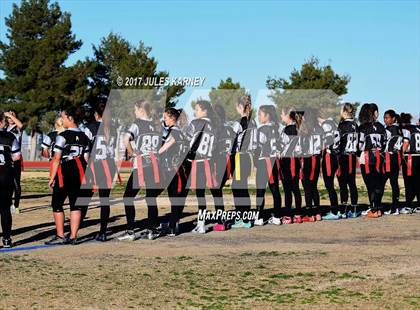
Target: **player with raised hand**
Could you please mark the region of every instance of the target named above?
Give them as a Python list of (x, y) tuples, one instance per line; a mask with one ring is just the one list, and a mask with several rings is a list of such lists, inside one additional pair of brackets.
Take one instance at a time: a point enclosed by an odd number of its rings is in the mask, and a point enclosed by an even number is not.
[(13, 165), (19, 161), (21, 155), (20, 152), (20, 145), (14, 134), (3, 129), (5, 125), (5, 115), (0, 112), (0, 210), (1, 224), (3, 237), (2, 239), (3, 247), (8, 248), (12, 247), (12, 241), (11, 237), (12, 229), (12, 217), (10, 207), (12, 200), (14, 185), (14, 176)]
[(383, 163), (383, 152), (385, 145), (385, 140), (386, 134), (385, 127), (377, 121), (378, 111), (376, 104), (364, 104), (359, 114), (359, 119), (360, 125), (359, 130), (360, 134), (359, 139), (360, 163), (363, 179), (367, 188), (370, 204), (370, 208), (364, 213), (370, 218), (377, 218), (382, 216), (381, 204), (383, 177), (382, 167)]
[[(411, 124), (412, 116), (407, 113), (401, 113), (400, 119), (403, 136), (403, 152), (404, 156), (403, 165), (403, 174), (405, 189), (405, 195), (406, 199), (405, 206), (400, 212), (403, 214), (407, 214), (411, 213), (415, 210), (420, 210), (420, 133), (420, 126)], [(411, 205), (417, 196), (417, 208)]]
[(127, 231), (117, 239), (121, 241), (135, 241), (135, 236), (134, 232), (135, 224), (135, 212), (134, 199), (141, 188), (145, 188), (146, 201), (148, 209), (148, 215), (146, 227), (147, 231), (147, 238), (154, 239), (160, 236), (160, 232), (156, 229), (159, 225), (158, 220), (157, 196), (160, 194), (161, 190), (160, 172), (157, 157), (158, 150), (161, 144), (161, 137), (160, 128), (157, 128), (156, 124), (152, 116), (151, 106), (149, 102), (145, 100), (139, 100), (134, 105), (135, 121), (129, 128), (124, 137), (124, 143), (127, 149), (128, 156), (133, 160), (133, 170), (130, 176), (123, 196), (127, 221)]
[(188, 192), (186, 188), (186, 182), (187, 182), (184, 164), (187, 149), (187, 141), (183, 133), (180, 128), (178, 121), (183, 112), (182, 109), (172, 108), (166, 108), (163, 114), (164, 122), (165, 126), (167, 129), (166, 133), (163, 137), (163, 142), (158, 152), (161, 160), (162, 174), (168, 178), (168, 186), (167, 188), (169, 199), (171, 203), (171, 212), (169, 222), (169, 236), (175, 236), (179, 234), (179, 223), (183, 210)]
[[(16, 160), (13, 166), (14, 182), (14, 203), (11, 207), (11, 212), (18, 214), (20, 213), (20, 208), (19, 208), (21, 196), (21, 176), (23, 164), (23, 158), (20, 152), (20, 159)], [(16, 110), (12, 110), (3, 113), (6, 119), (6, 123), (4, 127), (7, 131), (13, 134), (16, 138), (19, 144), (20, 149), (22, 145), (22, 131), (24, 126), (22, 122), (17, 118), (17, 114)]]
[(383, 170), (384, 170), (382, 196), (385, 190), (385, 184), (389, 178), (392, 190), (392, 204), (390, 210), (383, 212), (387, 215), (399, 215), (399, 202), (400, 190), (398, 181), (402, 159), (402, 146), (403, 142), (402, 131), (398, 123), (399, 119), (399, 115), (393, 110), (387, 110), (384, 114), (384, 122), (386, 126), (386, 143), (384, 153), (385, 151), (385, 158)]
[[(285, 126), (280, 136), (281, 150), (281, 158), (280, 167), (285, 198), (285, 210), (286, 214), (282, 219), (282, 224), (302, 223), (301, 210), (302, 199), (299, 187), (299, 181), (301, 165), (299, 158), (301, 155), (301, 148), (298, 133), (298, 131), (302, 123), (302, 113), (298, 112), (293, 108), (283, 109), (281, 111), (281, 119)], [(295, 208), (294, 217), (291, 210), (293, 196), (295, 201)]]
[(238, 98), (236, 105), (236, 110), (240, 117), (232, 126), (235, 133), (234, 143), (232, 149), (232, 167), (233, 171), (232, 178), (232, 183), (231, 187), (236, 211), (241, 213), (241, 219), (235, 220), (235, 222), (232, 226), (232, 228), (251, 228), (252, 225), (248, 218), (243, 218), (244, 212), (249, 212), (251, 208), (251, 201), (248, 186), (248, 180), (252, 170), (253, 169), (252, 158), (257, 146), (257, 124), (252, 116), (251, 101), (251, 95), (245, 95), (247, 96)]
[[(52, 168), (49, 182), (49, 186), (53, 191), (51, 204), (53, 211), (53, 215), (56, 227), (56, 235), (50, 240), (46, 242), (47, 245), (68, 244), (77, 244), (77, 236), (81, 219), (81, 208), (76, 202), (77, 198), (81, 195), (81, 185), (85, 182), (85, 178), (84, 174), (89, 150), (89, 142), (88, 137), (78, 128), (79, 110), (73, 107), (65, 108), (61, 113), (61, 116), (65, 130), (57, 135), (54, 147), (54, 156), (52, 160)], [(64, 212), (63, 207), (65, 199), (68, 198), (70, 207), (70, 236), (64, 237)]]
[(265, 195), (267, 183), (273, 197), (274, 214), (269, 218), (268, 222), (269, 224), (280, 225), (281, 223), (280, 215), (281, 207), (281, 198), (279, 188), (279, 176), (277, 164), (277, 144), (279, 131), (278, 128), (278, 120), (275, 107), (271, 105), (261, 105), (258, 111), (258, 117), (259, 125), (257, 133), (257, 149), (255, 153), (256, 179), (256, 185), (257, 189), (256, 198), (256, 204), (259, 218), (254, 221), (254, 226), (260, 226), (264, 225), (264, 215)]

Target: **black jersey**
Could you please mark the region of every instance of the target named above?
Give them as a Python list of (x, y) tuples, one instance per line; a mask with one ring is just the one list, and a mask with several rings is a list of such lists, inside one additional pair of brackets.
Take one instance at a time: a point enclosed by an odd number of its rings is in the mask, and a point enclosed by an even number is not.
[[(359, 127), (360, 132), (359, 135), (359, 150), (362, 152), (369, 151), (369, 164), (374, 164), (374, 163), (378, 164), (377, 159), (374, 159), (377, 152), (381, 153), (385, 150), (386, 136), (386, 132), (384, 126), (378, 122), (368, 123), (364, 124)], [(360, 164), (367, 164), (365, 161), (366, 157), (361, 155), (360, 160)]]
[(284, 128), (281, 134), (280, 140), (281, 146), (281, 156), (290, 158), (293, 157), (298, 157), (302, 154), (301, 149), (300, 142), (300, 138), (299, 138), (296, 124), (291, 124), (284, 127)]
[(54, 153), (61, 153), (61, 162), (69, 161), (75, 159), (79, 157), (83, 159), (85, 154), (89, 154), (89, 140), (87, 136), (78, 128), (72, 128), (65, 130), (57, 135), (54, 148)]
[(6, 127), (6, 131), (7, 131), (13, 134), (17, 140), (19, 145), (20, 146), (21, 146), (22, 140), (22, 133), (21, 129), (18, 128), (16, 124), (15, 125), (9, 126)]
[(117, 136), (115, 126), (110, 125), (109, 128), (105, 128), (104, 122), (100, 121), (96, 121), (90, 123), (86, 125), (84, 132), (89, 139), (90, 143), (90, 154), (95, 161), (100, 160), (104, 160), (109, 158), (113, 159), (115, 156), (115, 147)]
[(236, 135), (236, 139), (234, 140), (234, 144), (233, 148), (234, 152), (245, 153), (254, 153), (257, 147), (257, 125), (254, 119), (249, 119), (244, 116), (233, 124), (233, 128)]
[(277, 151), (278, 131), (275, 125), (271, 123), (266, 123), (268, 124), (263, 124), (258, 127), (257, 132), (257, 143), (256, 158), (261, 159), (271, 157), (277, 157)]
[(330, 153), (335, 154), (339, 154), (340, 136), (337, 123), (334, 120), (330, 119), (326, 119), (321, 125), (321, 126), (323, 130), (323, 134), (322, 141), (324, 149), (325, 149)]
[(406, 152), (406, 153), (411, 154), (420, 154), (420, 127), (415, 125), (409, 124), (404, 124), (400, 127), (402, 127), (403, 139), (409, 143), (409, 147)]
[(15, 135), (10, 132), (4, 130), (0, 130), (0, 168), (3, 167), (10, 167), (13, 165), (13, 161), (12, 157), (14, 156), (18, 156), (20, 153), (20, 146), (17, 139), (16, 139)]
[(402, 146), (403, 137), (402, 136), (402, 131), (399, 125), (395, 123), (389, 126), (386, 126), (386, 139), (385, 152), (394, 153), (396, 153), (400, 151)]
[(308, 133), (304, 133), (300, 135), (300, 146), (302, 154), (304, 157), (308, 157), (313, 155), (317, 155), (321, 154), (322, 150), (322, 145), (323, 147), (322, 141), (324, 133), (322, 127), (318, 125), (314, 128)]
[(201, 118), (199, 119), (195, 119), (191, 122), (187, 131), (188, 138), (190, 139), (190, 148), (188, 156), (189, 159), (194, 159), (198, 160), (209, 159), (213, 157), (215, 146), (214, 144), (216, 131), (212, 124), (210, 120), (206, 118)]
[(185, 137), (181, 129), (175, 125), (168, 128), (164, 137), (163, 138), (163, 146), (167, 143), (172, 143), (170, 147), (163, 153), (161, 155), (161, 161), (165, 169), (168, 170), (178, 169), (181, 165), (185, 158), (188, 148), (187, 142)]
[(339, 138), (340, 138), (339, 147), (339, 153), (343, 155), (356, 154), (358, 150), (358, 143), (359, 129), (356, 123), (353, 119), (345, 119), (340, 122), (338, 126)]
[(223, 123), (218, 129), (216, 133), (216, 137), (217, 141), (216, 146), (216, 155), (221, 155), (225, 156), (226, 154), (229, 155), (233, 153), (233, 148), (236, 136), (236, 133), (233, 127), (235, 125), (231, 123)]
[(52, 159), (54, 156), (54, 149), (56, 138), (58, 134), (59, 133), (55, 130), (45, 135), (44, 135), (41, 147), (49, 151), (49, 159)]
[(161, 135), (156, 129), (152, 120), (146, 119), (138, 118), (129, 128), (127, 132), (130, 136), (130, 140), (132, 141), (133, 149), (138, 151), (142, 156), (147, 156), (151, 152), (156, 154), (161, 143)]

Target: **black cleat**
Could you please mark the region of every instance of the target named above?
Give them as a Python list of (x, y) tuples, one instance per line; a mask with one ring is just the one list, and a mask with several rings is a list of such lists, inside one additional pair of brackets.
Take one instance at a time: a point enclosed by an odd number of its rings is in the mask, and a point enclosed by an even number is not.
[(3, 244), (3, 247), (6, 248), (11, 248), (13, 246), (11, 238), (6, 238), (8, 239), (4, 239), (2, 240)]
[(105, 233), (98, 233), (95, 238), (95, 240), (101, 242), (105, 242), (107, 241), (107, 237)]
[(45, 242), (44, 244), (47, 245), (62, 245), (66, 244), (67, 238), (65, 238), (55, 235), (57, 236), (55, 236), (51, 239), (50, 240)]
[(65, 243), (63, 244), (70, 245), (77, 245), (78, 243), (78, 239), (77, 237), (75, 238), (66, 237), (65, 239)]

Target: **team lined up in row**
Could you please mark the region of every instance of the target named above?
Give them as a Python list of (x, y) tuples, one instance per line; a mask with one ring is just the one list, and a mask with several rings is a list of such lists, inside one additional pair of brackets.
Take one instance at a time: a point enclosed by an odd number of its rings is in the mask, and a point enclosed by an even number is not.
[[(210, 189), (216, 210), (224, 210), (223, 189), (228, 179), (232, 178), (231, 186), (236, 211), (243, 213), (251, 208), (248, 181), (254, 166), (256, 179), (256, 206), (260, 216), (252, 223), (261, 226), (266, 222), (279, 225), (326, 219), (337, 219), (344, 216), (357, 217), (358, 194), (356, 184), (356, 163), (359, 158), (362, 175), (368, 191), (370, 206), (367, 215), (372, 218), (381, 216), (381, 202), (386, 181), (390, 179), (392, 190), (392, 204), (389, 213), (396, 214), (400, 212), (398, 178), (402, 166), (406, 192), (405, 207), (410, 208), (416, 195), (419, 202), (419, 189), (415, 186), (420, 179), (420, 127), (411, 124), (411, 116), (407, 114), (397, 115), (392, 109), (384, 113), (385, 127), (377, 121), (379, 108), (374, 104), (364, 104), (359, 113), (359, 126), (355, 119), (356, 107), (347, 103), (342, 106), (340, 124), (331, 119), (324, 119), (313, 109), (298, 111), (292, 108), (281, 109), (282, 126), (278, 120), (276, 107), (269, 105), (260, 106), (258, 110), (258, 126), (252, 115), (250, 96), (236, 103), (239, 121), (226, 123), (223, 107), (199, 100), (195, 105), (195, 119), (188, 124), (180, 110), (168, 107), (163, 114), (163, 127), (152, 120), (151, 105), (142, 99), (134, 104), (136, 119), (127, 129), (124, 136), (124, 143), (134, 167), (123, 195), (128, 228), (119, 240), (134, 240), (135, 216), (134, 200), (140, 189), (145, 187), (148, 210), (147, 225), (148, 237), (152, 239), (160, 235), (156, 197), (166, 188), (172, 205), (169, 221), (170, 236), (178, 234), (178, 225), (189, 189), (195, 190), (200, 211), (206, 209), (205, 190)], [(62, 125), (66, 130), (59, 132), (55, 131), (46, 136), (43, 143), (44, 155), (51, 158), (51, 176), (49, 184), (53, 189), (52, 205), (57, 234), (47, 244), (76, 243), (80, 223), (86, 214), (90, 199), (97, 188), (101, 204), (101, 227), (96, 240), (105, 241), (110, 206), (109, 197), (114, 178), (118, 176), (115, 158), (116, 131), (112, 123), (111, 112), (102, 105), (98, 105), (95, 110), (96, 121), (87, 125), (83, 131), (78, 126), (77, 112), (70, 108), (61, 113), (61, 124), (56, 123), (57, 128)], [(0, 136), (3, 149), (2, 182), (11, 183), (6, 187), (12, 191), (13, 168), (12, 159), (16, 159), (19, 146), (4, 134)], [(330, 200), (331, 211), (323, 217), (315, 211), (321, 203), (317, 186), (321, 169)], [(9, 207), (2, 207), (3, 240), (10, 240), (11, 220), (6, 211)], [(70, 234), (65, 237), (63, 203), (68, 196), (70, 207)], [(271, 217), (264, 212), (266, 186), (271, 190), (274, 210)], [(235, 221), (233, 228), (248, 228), (253, 224), (245, 219)], [(200, 218), (193, 232), (206, 233), (205, 222)], [(219, 231), (226, 230), (226, 225), (220, 217), (212, 230)], [(335, 175), (339, 181), (341, 206), (334, 186)], [(301, 208), (302, 202), (299, 186), (300, 179), (304, 190), (305, 208)], [(284, 191), (285, 208), (281, 208), (280, 180)], [(349, 192), (352, 208), (347, 208)], [(8, 191), (7, 196), (10, 205), (12, 196)], [(291, 209), (294, 197), (295, 208)]]

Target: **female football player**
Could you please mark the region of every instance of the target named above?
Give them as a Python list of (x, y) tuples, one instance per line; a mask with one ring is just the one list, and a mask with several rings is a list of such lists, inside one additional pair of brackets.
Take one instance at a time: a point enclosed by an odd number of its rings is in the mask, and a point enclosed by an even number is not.
[[(215, 190), (219, 184), (214, 184), (214, 177), (211, 165), (215, 149), (215, 140), (216, 136), (217, 120), (212, 107), (208, 101), (200, 100), (195, 105), (194, 112), (195, 118), (189, 125), (187, 132), (188, 137), (190, 141), (190, 148), (186, 162), (189, 179), (189, 188), (195, 190), (198, 202), (199, 212), (199, 216), (196, 227), (191, 232), (202, 234), (206, 233), (205, 220), (201, 217), (207, 209), (206, 205), (205, 190), (209, 188), (214, 198), (218, 196)], [(215, 206), (217, 210), (224, 207), (216, 202), (221, 200), (215, 199)]]
[[(337, 173), (339, 183), (340, 191), (341, 213), (337, 214), (339, 218), (346, 216), (351, 217), (356, 217), (361, 214), (357, 211), (358, 196), (358, 192), (356, 184), (356, 168), (358, 148), (359, 128), (355, 120), (356, 107), (350, 103), (345, 103), (341, 110), (341, 120), (338, 127), (340, 140), (339, 147), (339, 167)], [(346, 214), (345, 214), (348, 207), (349, 190), (350, 194), (351, 210)]]
[(257, 145), (257, 126), (255, 121), (252, 116), (251, 101), (250, 95), (248, 95), (244, 98), (242, 97), (238, 99), (236, 106), (236, 110), (240, 117), (233, 125), (233, 129), (236, 135), (234, 139), (232, 150), (232, 164), (233, 168), (232, 181), (232, 193), (234, 197), (235, 210), (241, 215), (240, 219), (235, 220), (235, 222), (232, 226), (232, 228), (251, 228), (252, 225), (248, 217), (244, 217), (245, 212), (249, 212), (251, 207), (251, 201), (248, 188), (248, 180), (252, 170), (252, 158)]
[[(86, 186), (86, 190), (91, 190), (91, 195), (97, 191), (99, 196), (100, 204), (100, 229), (95, 238), (97, 241), (106, 242), (107, 238), (106, 232), (110, 214), (110, 202), (109, 198), (116, 172), (115, 153), (115, 147), (117, 136), (117, 131), (112, 123), (110, 107), (106, 108), (105, 103), (100, 103), (94, 107), (94, 114), (95, 120), (87, 125), (84, 131), (90, 142), (90, 158), (88, 168), (86, 175), (90, 183)], [(82, 209), (82, 222), (86, 214), (87, 210), (87, 206)]]
[(167, 132), (163, 139), (163, 143), (158, 152), (161, 158), (163, 170), (163, 175), (169, 179), (167, 190), (171, 205), (171, 213), (169, 223), (169, 236), (176, 236), (179, 232), (179, 223), (185, 203), (186, 197), (188, 192), (186, 188), (186, 173), (184, 163), (186, 152), (187, 141), (178, 124), (178, 120), (183, 110), (172, 108), (166, 108), (163, 115), (165, 127), (167, 128)]
[[(213, 108), (218, 120), (218, 124), (216, 132), (216, 141), (213, 160), (214, 178), (215, 176), (213, 192), (215, 203), (217, 209), (224, 210), (223, 192), (223, 188), (230, 177), (232, 172), (232, 149), (235, 137), (235, 133), (231, 125), (226, 122), (226, 114), (224, 109), (221, 105), (217, 104)], [(224, 231), (226, 228), (224, 221), (219, 218), (213, 228), (214, 231)]]
[[(81, 217), (81, 210), (80, 205), (76, 203), (77, 198), (81, 195), (81, 186), (85, 181), (84, 173), (89, 150), (89, 141), (87, 137), (78, 127), (78, 120), (79, 114), (77, 109), (73, 107), (69, 107), (62, 111), (61, 116), (65, 130), (56, 136), (54, 148), (54, 156), (52, 160), (52, 168), (49, 182), (49, 186), (53, 191), (51, 204), (53, 211), (53, 215), (56, 227), (56, 235), (51, 240), (46, 242), (47, 245), (64, 244), (68, 243), (73, 244), (77, 244), (77, 235), (79, 228)], [(64, 238), (64, 215), (63, 204), (67, 197), (69, 199), (70, 211), (70, 235)]]
[(393, 110), (387, 110), (384, 114), (384, 122), (386, 126), (386, 143), (384, 153), (385, 151), (385, 164), (383, 168), (384, 172), (383, 181), (383, 187), (382, 191), (384, 192), (386, 183), (389, 178), (392, 190), (392, 204), (390, 210), (383, 213), (388, 214), (399, 215), (399, 202), (400, 190), (398, 180), (402, 159), (401, 155), (403, 139), (402, 131), (398, 123), (399, 115)]
[(318, 112), (314, 109), (306, 108), (305, 113), (300, 131), (300, 142), (302, 153), (302, 183), (305, 195), (305, 215), (303, 219), (304, 222), (312, 222), (321, 220), (321, 215), (317, 211), (320, 205), (320, 198), (317, 186), (320, 172), (323, 130), (318, 121)]
[[(302, 114), (292, 109), (281, 109), (281, 119), (285, 126), (281, 134), (281, 160), (280, 164), (281, 170), (281, 174), (285, 198), (285, 202), (286, 216), (283, 217), (282, 222), (285, 224), (298, 223), (302, 223), (301, 210), (302, 199), (299, 187), (299, 181), (301, 164), (299, 158), (301, 155), (301, 147), (299, 141), (298, 131), (302, 122)], [(291, 209), (292, 203), (292, 197), (294, 197), (295, 203), (295, 213), (292, 221), (292, 213)]]
[(402, 208), (401, 213), (405, 214), (412, 213), (416, 208), (412, 204), (417, 195), (417, 210), (420, 210), (420, 159), (420, 126), (418, 126), (411, 124), (412, 116), (407, 113), (401, 113), (401, 124), (403, 135), (403, 150), (404, 154), (403, 167), (403, 173), (405, 188), (406, 203), (404, 208)]
[[(18, 162), (20, 158), (20, 146), (14, 134), (10, 132), (0, 129), (0, 214), (3, 237), (2, 239), (3, 247), (8, 248), (12, 247), (11, 233), (12, 231), (12, 217), (10, 207), (12, 203), (12, 198), (14, 187), (14, 176), (13, 167), (14, 163)], [(3, 128), (5, 124), (5, 117), (3, 113), (0, 113), (0, 128)]]
[(340, 141), (338, 126), (336, 122), (331, 118), (326, 119), (319, 119), (323, 130), (323, 141), (322, 164), (322, 173), (325, 187), (328, 192), (330, 203), (330, 208), (328, 213), (321, 218), (327, 220), (338, 219), (337, 215), (338, 209), (338, 198), (337, 193), (334, 186), (334, 180), (338, 167), (339, 139)]
[[(19, 159), (15, 162), (13, 166), (14, 180), (14, 205), (11, 206), (11, 212), (18, 214), (20, 213), (19, 204), (20, 206), (21, 190), (21, 176), (23, 164), (23, 158), (21, 154)], [(17, 118), (17, 114), (16, 110), (11, 110), (8, 112), (3, 112), (6, 119), (5, 130), (15, 135), (21, 149), (22, 137), (23, 123)]]
[(386, 134), (384, 126), (377, 121), (378, 112), (375, 104), (364, 104), (361, 109), (359, 116), (360, 127), (359, 128), (360, 135), (359, 140), (359, 149), (361, 153), (360, 158), (360, 165), (364, 181), (367, 188), (370, 203), (370, 207), (365, 214), (370, 218), (377, 218), (382, 216), (381, 206), (382, 178), (383, 151), (385, 143), (385, 138)]
[(277, 160), (278, 123), (276, 111), (275, 107), (271, 105), (261, 105), (258, 111), (258, 117), (259, 125), (257, 133), (257, 149), (255, 155), (256, 177), (256, 184), (257, 188), (256, 199), (257, 210), (259, 214), (259, 218), (254, 221), (254, 225), (261, 226), (264, 224), (264, 216), (263, 212), (265, 203), (265, 195), (267, 183), (273, 196), (273, 200), (274, 214), (268, 221), (269, 224), (280, 225), (281, 223), (280, 215), (281, 205), (281, 198), (279, 188), (279, 176), (277, 164)]
[(161, 135), (152, 117), (151, 107), (149, 102), (145, 100), (135, 102), (134, 111), (136, 119), (130, 127), (125, 135), (124, 140), (128, 155), (133, 160), (133, 171), (130, 176), (123, 196), (127, 221), (127, 228), (126, 233), (119, 237), (118, 240), (123, 241), (135, 241), (134, 229), (135, 219), (135, 212), (134, 199), (141, 188), (145, 188), (146, 201), (148, 208), (148, 217), (146, 225), (147, 231), (147, 236), (150, 240), (161, 236), (157, 229), (159, 224), (158, 219), (157, 196), (161, 193), (160, 184), (160, 173), (157, 158), (157, 153), (161, 143)]

